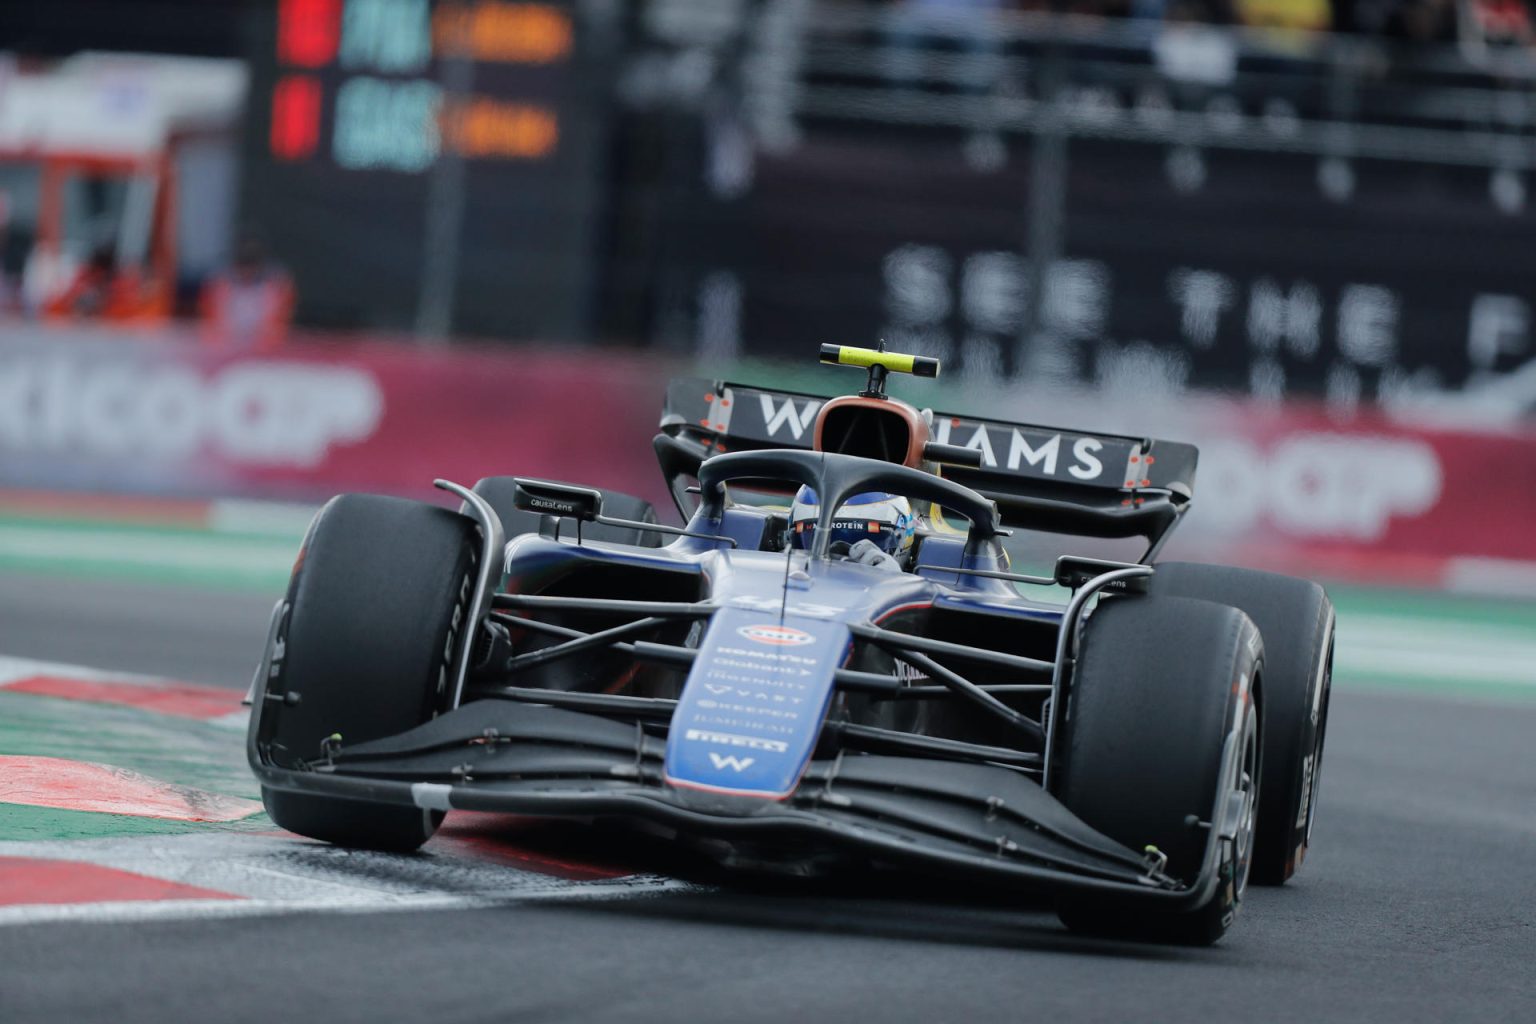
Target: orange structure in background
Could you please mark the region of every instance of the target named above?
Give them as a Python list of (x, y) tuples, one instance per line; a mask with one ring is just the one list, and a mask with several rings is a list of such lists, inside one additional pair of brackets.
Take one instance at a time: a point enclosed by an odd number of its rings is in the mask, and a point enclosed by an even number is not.
[(482, 62), (543, 64), (567, 58), (572, 51), (574, 32), (570, 16), (565, 12), (546, 4), (501, 2), (497, 0), (485, 0), (477, 3), (449, 3), (438, 7), (433, 16), (434, 52), (440, 55), (466, 56)]
[[(228, 225), (181, 217), (182, 195), (220, 195), (229, 176), (220, 155), (232, 157), (248, 73), (237, 60), (87, 52), (56, 61), (19, 63), (0, 88), (0, 161), (10, 179), (26, 183), (9, 198), (22, 197), (26, 209), (11, 210), (11, 231), (21, 222), (26, 246), (19, 308), (52, 319), (92, 318), (118, 322), (160, 322), (175, 312), (179, 277), (203, 272), (228, 235)], [(193, 151), (205, 159), (182, 159)]]
[(76, 271), (64, 287), (47, 298), (40, 311), (48, 319), (99, 318), (117, 322), (156, 322), (168, 318), (174, 310), (177, 260), (176, 245), (176, 167), (168, 152), (148, 157), (121, 157), (80, 153), (56, 152), (36, 157), (41, 173), (36, 248), (42, 259), (55, 258), (63, 247), (64, 191), (71, 178), (130, 178), (146, 176), (155, 181), (154, 204), (150, 217), (148, 251), (142, 264), (121, 265), (107, 249), (94, 254)]
[(555, 112), (542, 107), (478, 96), (446, 108), (442, 117), (441, 128), (445, 145), (467, 158), (536, 159), (553, 153), (559, 139), (559, 122)]
[(293, 282), (286, 269), (271, 260), (264, 245), (253, 235), (240, 240), (230, 266), (210, 279), (204, 286), (199, 303), (202, 342), (212, 347), (252, 351), (269, 351), (283, 344), (290, 326), (296, 300)]

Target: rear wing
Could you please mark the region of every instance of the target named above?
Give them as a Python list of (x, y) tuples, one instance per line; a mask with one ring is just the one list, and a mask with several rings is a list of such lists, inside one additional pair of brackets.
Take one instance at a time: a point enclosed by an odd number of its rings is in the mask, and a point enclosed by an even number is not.
[[(1104, 537), (1147, 537), (1151, 557), (1191, 502), (1198, 452), (1194, 445), (1142, 437), (1074, 431), (936, 412), (931, 417), (932, 441), (979, 451), (981, 466), (942, 465), (942, 476), (976, 490), (996, 502), (1005, 526)], [(703, 459), (722, 452), (772, 448), (811, 449), (817, 415), (826, 397), (685, 377), (670, 382), (655, 447), (672, 493), (686, 516), (685, 489)]]

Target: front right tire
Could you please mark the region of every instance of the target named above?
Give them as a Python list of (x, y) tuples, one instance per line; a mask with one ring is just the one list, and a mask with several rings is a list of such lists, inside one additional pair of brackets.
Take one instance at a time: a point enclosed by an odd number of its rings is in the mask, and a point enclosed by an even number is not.
[[(280, 767), (302, 770), (323, 757), (327, 738), (339, 735), (349, 745), (397, 734), (428, 721), (448, 705), (458, 653), (470, 627), (466, 616), (477, 578), (478, 535), (471, 519), (440, 507), (390, 497), (350, 494), (335, 498), (321, 509), (311, 526), (290, 581), (287, 618), (279, 627), (266, 694), (270, 697), (261, 710), (256, 743), (266, 760)], [(301, 835), (348, 847), (398, 851), (415, 850), (430, 838), (443, 818), (440, 812), (262, 787), (265, 810), (278, 826)]]

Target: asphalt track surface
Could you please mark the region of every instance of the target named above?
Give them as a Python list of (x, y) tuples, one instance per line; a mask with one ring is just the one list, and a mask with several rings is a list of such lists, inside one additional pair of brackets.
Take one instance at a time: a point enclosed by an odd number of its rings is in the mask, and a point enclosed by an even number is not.
[(240, 590), (205, 591), (177, 586), (115, 579), (86, 580), (82, 578), (0, 573), (0, 654), (243, 688), (248, 685), (264, 644), (271, 610), (282, 591)]
[[(25, 924), (0, 928), (0, 1022), (118, 1021), (133, 1024), (173, 1021), (835, 1021), (1066, 1020), (1140, 1022), (1219, 1017), (1247, 1021), (1534, 1021), (1536, 1010), (1536, 703), (1462, 701), (1354, 688), (1341, 679), (1335, 694), (1314, 853), (1299, 877), (1283, 889), (1252, 890), (1234, 931), (1213, 950), (1186, 950), (1090, 941), (1070, 936), (1044, 908), (958, 905), (889, 893), (684, 891), (639, 898), (396, 913), (276, 915), (246, 918)], [(0, 652), (240, 686), (246, 681), (273, 595), (10, 578), (0, 581)]]

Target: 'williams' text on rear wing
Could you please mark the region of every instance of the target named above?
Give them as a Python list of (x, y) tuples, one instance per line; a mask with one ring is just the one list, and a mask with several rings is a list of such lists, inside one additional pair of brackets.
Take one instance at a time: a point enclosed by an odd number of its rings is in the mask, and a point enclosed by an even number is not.
[[(943, 465), (941, 475), (977, 490), (997, 503), (1005, 524), (1030, 529), (1108, 537), (1145, 536), (1151, 541), (1151, 555), (1191, 502), (1198, 452), (1193, 445), (1147, 438), (1084, 432), (926, 411), (932, 441), (978, 452), (979, 466)], [(703, 459), (722, 452), (772, 448), (812, 449), (816, 418), (827, 398), (687, 377), (671, 381), (656, 443), (657, 454), (681, 508), (684, 487)]]

